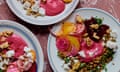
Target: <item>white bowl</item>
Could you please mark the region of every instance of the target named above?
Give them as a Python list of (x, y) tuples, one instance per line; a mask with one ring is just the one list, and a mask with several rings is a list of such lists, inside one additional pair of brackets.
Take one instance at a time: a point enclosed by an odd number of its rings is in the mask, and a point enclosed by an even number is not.
[(37, 71), (38, 72), (43, 72), (43, 66), (44, 62), (43, 58), (44, 60), (42, 49), (39, 43), (39, 42), (33, 33), (25, 27), (21, 25), (18, 23), (12, 21), (4, 20), (0, 20), (0, 32), (7, 30), (13, 30), (15, 34), (16, 34), (22, 37), (28, 45), (28, 47), (29, 47), (35, 50), (37, 56), (36, 57)]
[[(74, 22), (75, 20), (76, 15), (80, 15), (84, 18), (86, 19), (87, 17), (87, 19), (92, 17), (92, 16), (96, 17), (97, 16), (101, 18), (104, 18), (103, 23), (104, 24), (105, 24), (109, 25), (112, 30), (113, 32), (114, 30), (117, 34), (118, 35), (117, 38), (118, 49), (114, 56), (114, 58), (111, 62), (107, 64), (107, 70), (108, 68), (107, 72), (119, 72), (120, 70), (120, 61), (119, 63), (120, 57), (120, 27), (119, 23), (113, 16), (106, 12), (102, 10), (93, 8), (79, 8), (81, 9), (77, 9), (68, 19), (65, 20), (68, 21)], [(47, 48), (49, 60), (52, 67), (54, 71), (55, 72), (66, 72), (62, 66), (63, 62), (57, 55), (57, 50), (58, 52), (56, 45), (56, 41), (55, 37), (54, 37), (50, 34), (48, 39), (48, 43)], [(61, 25), (62, 24), (60, 24), (56, 25), (54, 28), (53, 26), (53, 31), (55, 31), (59, 29)], [(105, 72), (104, 70), (101, 72)], [(113, 63), (116, 65), (111, 64)]]
[(66, 6), (65, 10), (61, 13), (55, 16), (48, 16), (40, 17), (40, 16), (36, 18), (35, 18), (32, 16), (28, 16), (27, 17), (26, 12), (23, 8), (21, 3), (16, 0), (6, 0), (7, 3), (9, 7), (13, 12), (15, 14), (20, 18), (25, 21), (32, 24), (37, 25), (48, 25), (53, 24), (59, 22), (64, 19), (72, 13), (76, 7), (79, 2), (79, 0), (73, 0), (70, 4), (66, 4)]

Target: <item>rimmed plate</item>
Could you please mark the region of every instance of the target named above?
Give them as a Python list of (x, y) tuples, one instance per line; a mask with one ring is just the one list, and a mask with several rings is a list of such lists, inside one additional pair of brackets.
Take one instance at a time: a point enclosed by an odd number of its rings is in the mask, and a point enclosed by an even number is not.
[(19, 2), (16, 1), (18, 0), (6, 0), (7, 3), (9, 7), (13, 12), (14, 13), (20, 18), (23, 20), (32, 24), (39, 25), (48, 25), (53, 24), (59, 22), (64, 19), (71, 14), (76, 7), (79, 2), (79, 0), (73, 0), (70, 4), (66, 4), (66, 6), (65, 10), (61, 13), (55, 16), (49, 16), (39, 17), (35, 18), (31, 16), (27, 16), (25, 11), (24, 10), (22, 6)]
[(43, 58), (44, 60), (42, 49), (37, 39), (32, 32), (25, 27), (21, 25), (18, 23), (12, 21), (6, 20), (0, 20), (0, 33), (2, 31), (9, 30), (13, 30), (14, 32), (15, 33), (23, 38), (28, 45), (28, 47), (33, 48), (35, 51), (37, 56), (35, 57), (37, 57), (36, 61), (37, 67), (37, 72), (43, 72), (43, 66), (44, 62)]
[[(119, 32), (120, 26), (118, 22), (113, 16), (106, 12), (102, 10), (94, 8), (80, 8), (82, 9), (78, 9), (66, 20), (69, 21), (73, 22), (76, 20), (74, 20), (76, 15), (80, 15), (84, 18), (86, 19), (91, 18), (91, 16), (97, 17), (104, 18), (103, 23), (109, 25), (111, 29), (117, 33), (118, 37), (117, 39), (118, 49), (114, 56), (114, 58), (108, 65), (107, 63), (107, 67), (108, 71), (106, 72), (119, 72), (120, 70), (120, 61), (119, 63), (120, 57), (120, 30)], [(48, 39), (48, 43), (47, 48), (49, 60), (52, 67), (54, 71), (55, 72), (65, 72), (64, 68), (62, 68), (63, 61), (57, 56), (57, 52), (56, 41), (55, 37), (54, 37), (50, 34)], [(52, 30), (54, 32), (58, 30), (60, 28), (61, 24), (57, 24), (59, 25), (54, 26)], [(105, 72), (104, 70), (101, 72)], [(114, 66), (113, 64), (114, 62)]]

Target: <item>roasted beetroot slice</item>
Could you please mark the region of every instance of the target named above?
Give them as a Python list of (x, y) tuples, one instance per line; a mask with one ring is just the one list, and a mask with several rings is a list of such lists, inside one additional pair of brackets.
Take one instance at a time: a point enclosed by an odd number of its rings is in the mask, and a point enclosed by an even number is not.
[(105, 34), (107, 29), (109, 29), (109, 26), (104, 24), (100, 26), (98, 30), (102, 32), (101, 33)]
[(96, 42), (100, 42), (98, 41), (102, 38), (98, 39), (94, 38), (93, 36), (94, 30), (90, 29), (88, 29), (88, 35), (90, 38), (91, 39)]
[(97, 23), (94, 17), (91, 17), (91, 19), (87, 20), (84, 21), (84, 23), (88, 29), (89, 25), (94, 24), (96, 24)]
[(97, 22), (95, 18), (93, 17), (91, 17), (91, 22), (94, 24), (98, 23)]
[(109, 26), (105, 25), (101, 25), (98, 30), (97, 34), (101, 39), (104, 35), (105, 33), (106, 35), (106, 30), (109, 29)]
[(86, 29), (88, 29), (91, 21), (89, 20), (85, 20), (84, 22)]
[[(92, 24), (96, 24), (97, 22), (95, 18), (93, 17), (90, 18), (92, 19), (86, 20), (84, 22), (85, 26), (88, 34), (91, 39), (96, 42), (99, 42), (102, 38), (104, 35), (105, 33), (106, 35), (106, 30), (109, 29), (109, 26), (105, 25), (106, 24), (100, 25), (99, 29), (95, 30), (96, 29), (91, 29), (90, 26)], [(96, 35), (100, 37), (100, 39), (97, 39), (93, 37), (93, 33), (96, 32), (98, 34)]]

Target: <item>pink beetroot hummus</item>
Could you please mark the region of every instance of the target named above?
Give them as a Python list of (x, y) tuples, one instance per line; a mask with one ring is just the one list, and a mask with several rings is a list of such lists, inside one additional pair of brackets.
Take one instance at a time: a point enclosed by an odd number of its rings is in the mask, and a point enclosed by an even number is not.
[[(15, 52), (15, 57), (17, 58), (22, 55), (24, 54), (24, 47), (27, 46), (26, 42), (19, 36), (15, 34), (14, 34), (10, 36), (6, 39), (10, 45), (10, 48), (14, 50)], [(21, 69), (18, 69), (18, 67), (15, 61), (14, 63), (11, 63), (13, 64), (9, 66), (7, 70), (7, 72), (20, 72)], [(36, 63), (33, 63), (29, 71), (26, 72), (36, 72)]]
[(7, 40), (10, 45), (10, 48), (14, 50), (15, 52), (15, 57), (19, 57), (19, 56), (24, 54), (24, 47), (27, 46), (26, 42), (19, 36), (15, 34), (13, 34), (13, 35), (8, 37)]
[[(2, 72), (5, 72), (3, 71), (8, 72), (36, 72), (36, 66), (37, 64), (35, 62), (36, 57), (34, 56), (36, 56), (35, 51), (34, 51), (28, 47), (27, 43), (23, 40), (25, 39), (22, 39), (19, 35), (15, 34), (11, 31), (3, 31), (5, 32), (0, 32), (1, 33), (0, 38), (0, 53), (1, 51), (2, 55), (0, 55), (1, 60), (2, 60), (0, 64), (1, 64), (0, 68)], [(32, 58), (33, 56), (34, 58), (34, 59)], [(5, 58), (4, 56), (5, 54)], [(4, 66), (5, 64), (5, 68)]]
[(46, 2), (44, 3), (40, 3), (40, 6), (45, 9), (46, 13), (46, 15), (50, 16), (54, 16), (62, 12), (63, 10), (64, 12), (65, 7), (65, 3), (61, 0), (46, 0)]

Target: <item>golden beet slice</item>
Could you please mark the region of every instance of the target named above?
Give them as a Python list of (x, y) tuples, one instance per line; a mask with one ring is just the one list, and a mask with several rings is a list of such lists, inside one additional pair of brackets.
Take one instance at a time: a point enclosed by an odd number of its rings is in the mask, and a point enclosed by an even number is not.
[(76, 27), (74, 26), (76, 25), (71, 22), (64, 22), (64, 25), (63, 23), (62, 28), (63, 34), (69, 34), (73, 32), (75, 32)]

